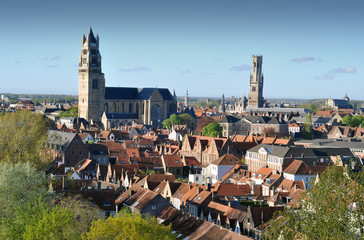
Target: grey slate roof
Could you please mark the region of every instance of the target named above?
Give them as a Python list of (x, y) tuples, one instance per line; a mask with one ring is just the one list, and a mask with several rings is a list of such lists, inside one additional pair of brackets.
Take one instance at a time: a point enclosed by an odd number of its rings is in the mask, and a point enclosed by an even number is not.
[(286, 123), (282, 118), (281, 122), (280, 122), (277, 117), (259, 116), (246, 116), (245, 119), (254, 124), (254, 123), (271, 124), (275, 124)]
[(224, 116), (221, 121), (220, 123), (233, 123), (238, 121), (242, 119), (241, 118), (230, 115), (226, 115), (228, 116)]
[(65, 151), (74, 138), (77, 134), (78, 133), (72, 133), (57, 131), (53, 130), (49, 130), (47, 133), (47, 142), (54, 145), (61, 146), (62, 151)]
[(248, 150), (249, 152), (253, 152), (258, 153), (258, 150), (262, 148), (262, 147), (267, 149), (271, 151), (270, 155), (279, 157), (300, 158), (302, 157), (302, 153), (305, 158), (311, 157), (315, 158), (316, 157), (341, 156), (346, 156), (355, 157), (349, 148), (315, 148), (293, 147), (287, 147), (277, 146), (264, 144), (260, 144)]
[(116, 87), (105, 87), (105, 99), (114, 99), (123, 100), (121, 99), (130, 100), (146, 100), (150, 99), (150, 98), (156, 90), (159, 91), (159, 92), (164, 100), (174, 100), (174, 99), (169, 90), (164, 88), (136, 88)]

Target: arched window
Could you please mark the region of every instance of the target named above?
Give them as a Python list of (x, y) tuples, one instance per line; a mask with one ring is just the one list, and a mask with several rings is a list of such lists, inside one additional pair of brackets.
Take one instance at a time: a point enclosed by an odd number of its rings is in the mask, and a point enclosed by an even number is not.
[(129, 103), (129, 113), (132, 113), (133, 111), (132, 107), (132, 103)]
[(136, 103), (136, 108), (135, 112), (139, 115), (139, 105), (140, 104)]
[(113, 103), (113, 111), (115, 114), (116, 110), (116, 103)]
[(124, 103), (121, 103), (120, 108), (120, 113), (124, 113)]
[(108, 103), (105, 103), (104, 110), (104, 112), (108, 112)]

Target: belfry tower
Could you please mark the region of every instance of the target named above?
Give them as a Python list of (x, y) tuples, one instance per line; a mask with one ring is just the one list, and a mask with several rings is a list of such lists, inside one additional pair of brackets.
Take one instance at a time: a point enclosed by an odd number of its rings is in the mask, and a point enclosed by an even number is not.
[(250, 75), (250, 93), (248, 99), (248, 104), (247, 108), (259, 108), (263, 107), (264, 103), (263, 92), (263, 84), (264, 78), (262, 72), (262, 61), (263, 57), (261, 56), (257, 56), (253, 55), (252, 58), (252, 72)]
[(105, 82), (104, 75), (101, 68), (101, 56), (99, 50), (99, 37), (97, 34), (96, 39), (93, 33), (91, 27), (86, 38), (83, 34), (82, 41), (82, 47), (81, 54), (79, 60), (79, 109), (78, 116), (87, 120), (100, 120), (102, 115), (103, 111), (105, 92)]

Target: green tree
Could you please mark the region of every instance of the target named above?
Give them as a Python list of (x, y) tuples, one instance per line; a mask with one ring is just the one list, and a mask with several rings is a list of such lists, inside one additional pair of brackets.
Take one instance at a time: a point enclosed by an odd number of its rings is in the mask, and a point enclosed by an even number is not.
[(361, 123), (362, 125), (363, 120), (364, 120), (363, 116), (359, 115), (356, 115), (352, 117), (350, 123), (348, 124), (352, 127), (358, 127)]
[(38, 239), (56, 239), (54, 240), (63, 239), (69, 239), (71, 240), (76, 239), (80, 239), (80, 233), (74, 228), (75, 222), (75, 218), (74, 213), (69, 209), (56, 207), (51, 210), (44, 211), (40, 219), (35, 223), (26, 225), (25, 230), (23, 234), (23, 239), (27, 240)]
[(45, 147), (44, 143), (46, 138), (47, 126), (46, 120), (45, 120), (43, 115), (34, 113), (27, 111), (19, 111), (15, 113), (7, 113), (0, 116), (0, 162), (9, 162), (14, 163), (27, 162), (31, 162), (38, 167), (42, 167), (48, 164), (50, 159), (49, 155), (45, 154)]
[(312, 126), (312, 121), (311, 114), (308, 114), (305, 118), (305, 120), (303, 124), (303, 139), (308, 139), (308, 140), (312, 139), (313, 135)]
[(173, 125), (178, 124), (182, 124), (182, 120), (181, 119), (178, 115), (174, 114), (173, 113), (170, 117), (162, 122), (164, 128), (166, 128), (171, 129)]
[(65, 111), (63, 111), (59, 114), (60, 118), (69, 117), (78, 117), (78, 107), (71, 107), (71, 108)]
[(317, 105), (313, 103), (309, 105), (309, 109), (312, 113), (316, 113), (318, 109)]
[(351, 118), (351, 116), (349, 115), (345, 115), (342, 120), (342, 124), (349, 126), (350, 126)]
[(302, 197), (298, 208), (294, 209), (290, 209), (283, 212), (271, 222), (270, 227), (268, 228), (266, 237), (269, 239), (363, 239), (364, 219), (363, 220), (364, 210), (364, 197), (363, 199), (364, 187), (363, 182), (364, 172), (354, 173), (347, 167), (341, 167), (334, 165), (328, 167), (320, 176), (318, 181), (311, 190), (307, 191)]
[(205, 136), (215, 137), (222, 136), (222, 132), (223, 128), (220, 124), (221, 123), (215, 122), (213, 122), (207, 125), (208, 126), (203, 127), (203, 132), (201, 133)]
[(47, 190), (48, 184), (48, 179), (46, 178), (44, 173), (38, 170), (29, 163), (18, 163), (14, 165), (8, 162), (0, 163), (0, 239), (20, 239), (26, 225), (34, 223), (49, 206), (50, 195)]
[(180, 120), (181, 119), (182, 124), (186, 124), (188, 128), (192, 130), (195, 129), (197, 123), (196, 119), (187, 113), (186, 113), (179, 115)]
[(110, 239), (126, 239), (130, 240), (149, 239), (160, 239), (169, 240), (176, 239), (176, 235), (171, 232), (170, 226), (166, 226), (159, 224), (156, 218), (148, 217), (142, 217), (142, 215), (138, 213), (132, 213), (126, 210), (122, 210), (124, 211), (119, 212), (116, 216), (105, 219), (100, 219), (93, 222), (90, 231), (87, 233), (82, 235), (82, 239), (87, 240)]

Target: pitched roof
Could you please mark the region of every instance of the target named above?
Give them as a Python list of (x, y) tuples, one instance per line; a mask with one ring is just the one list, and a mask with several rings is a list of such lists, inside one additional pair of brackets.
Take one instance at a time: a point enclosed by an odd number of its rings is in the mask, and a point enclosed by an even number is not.
[(131, 99), (144, 100), (148, 100), (152, 96), (155, 91), (159, 91), (160, 94), (164, 100), (174, 100), (174, 98), (173, 97), (168, 89), (160, 88), (135, 88), (115, 87), (105, 87), (105, 99)]
[(314, 168), (312, 168), (302, 161), (300, 160), (294, 160), (287, 168), (282, 171), (285, 173), (296, 175), (312, 175), (316, 173), (317, 173)]
[(231, 154), (226, 154), (214, 161), (210, 163), (214, 165), (230, 165), (243, 164), (243, 163), (240, 159), (235, 156)]
[(247, 185), (238, 185), (230, 183), (220, 183), (217, 189), (213, 190), (215, 191), (217, 196), (237, 196), (250, 195), (251, 188), (250, 187), (247, 183)]

